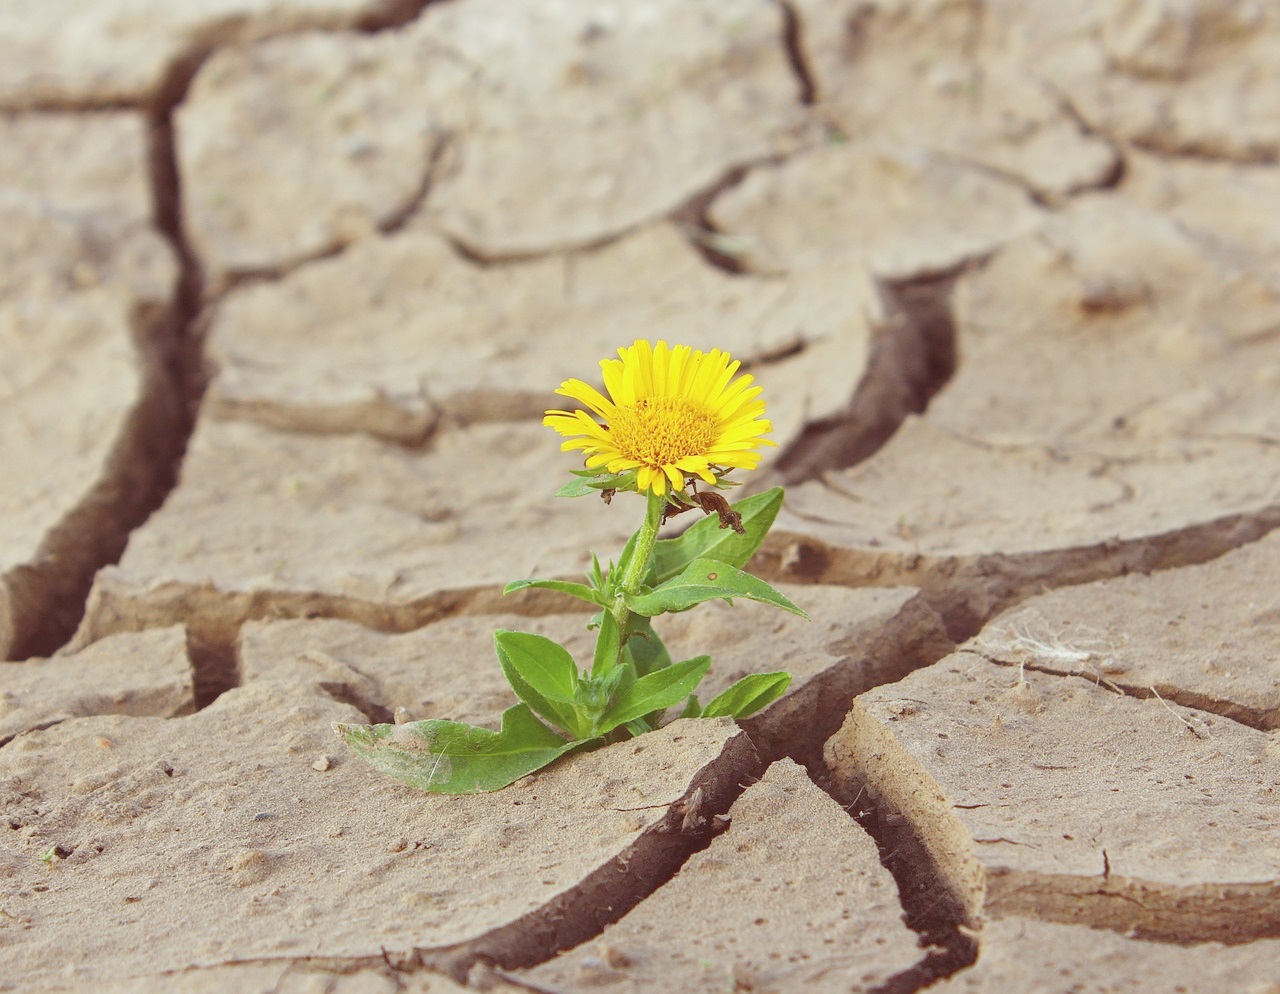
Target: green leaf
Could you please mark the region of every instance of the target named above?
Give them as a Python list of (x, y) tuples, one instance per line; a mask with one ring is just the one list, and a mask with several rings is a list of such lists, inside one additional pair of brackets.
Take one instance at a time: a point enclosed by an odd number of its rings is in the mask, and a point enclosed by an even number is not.
[(701, 712), (702, 717), (728, 716), (739, 719), (748, 717), (779, 698), (785, 692), (791, 681), (791, 674), (784, 672), (749, 675), (738, 681), (710, 701)]
[(572, 498), (590, 495), (590, 494), (598, 492), (589, 487), (589, 479), (576, 475), (574, 479), (564, 484), (555, 491), (554, 496)]
[(602, 613), (601, 623), (597, 635), (592, 670), (593, 677), (600, 677), (610, 672), (617, 666), (621, 649), (619, 629), (614, 615), (607, 610)]
[(607, 474), (598, 476), (589, 484), (592, 489), (599, 491), (609, 489), (629, 489), (634, 487), (638, 473), (634, 468), (618, 474)]
[(653, 628), (648, 618), (641, 615), (633, 615), (628, 624), (632, 634), (627, 638), (626, 649), (639, 677), (671, 665), (672, 660), (662, 640)]
[(637, 678), (634, 666), (629, 660), (623, 660), (608, 674), (600, 680), (606, 692), (610, 706), (621, 695), (626, 694)]
[(656, 711), (662, 711), (691, 694), (706, 673), (711, 661), (709, 656), (703, 655), (664, 668), (640, 678), (623, 693), (619, 694), (613, 706), (599, 719), (595, 733), (602, 736), (615, 728)]
[(698, 701), (696, 695), (691, 694), (688, 699), (684, 709), (679, 717), (684, 718), (697, 718), (703, 716), (703, 711)]
[(519, 704), (503, 712), (500, 732), (456, 722), (433, 719), (402, 724), (350, 725), (335, 723), (334, 728), (358, 755), (380, 771), (415, 788), (431, 792), (456, 794), (498, 790), (541, 768), (570, 751), (585, 746), (583, 742), (566, 741), (538, 721), (527, 705)]
[(609, 489), (629, 489), (633, 487), (637, 476), (636, 471), (632, 470), (617, 474), (611, 474), (597, 470), (573, 470), (575, 479), (559, 487), (554, 495), (565, 497), (579, 497)]
[(636, 737), (654, 730), (653, 726), (650, 725), (645, 718), (638, 718), (631, 721), (624, 723), (624, 727), (632, 737)]
[(604, 606), (604, 601), (601, 595), (593, 588), (584, 584), (566, 581), (539, 579), (526, 579), (511, 582), (506, 585), (503, 590), (504, 595), (531, 588), (546, 589), (557, 591), (599, 606)]
[(615, 591), (620, 578), (625, 574), (628, 565), (634, 553), (635, 545), (638, 539), (639, 531), (637, 530), (629, 538), (620, 554), (616, 565), (611, 564), (608, 573), (608, 588), (611, 592)]
[(782, 506), (784, 493), (783, 488), (774, 488), (731, 504), (733, 510), (740, 514), (745, 534), (740, 535), (729, 528), (721, 528), (717, 516), (705, 516), (676, 538), (657, 541), (654, 547), (656, 583), (661, 583), (676, 575), (696, 559), (713, 559), (740, 568), (745, 565), (763, 541)]
[(497, 654), (503, 671), (517, 696), (538, 714), (577, 738), (586, 738), (575, 703), (577, 697), (578, 675), (576, 665), (567, 650), (549, 638), (535, 634), (498, 630), (494, 637)]
[[(630, 663), (637, 676), (642, 676), (670, 666), (672, 662), (670, 655), (662, 640), (653, 628), (649, 618), (633, 613), (627, 624), (632, 634), (628, 637), (623, 658)], [(646, 716), (650, 730), (656, 727), (662, 716), (662, 711), (658, 711)]]
[(742, 597), (774, 605), (804, 618), (809, 618), (803, 611), (765, 582), (726, 563), (711, 559), (699, 559), (691, 563), (681, 573), (648, 592), (626, 595), (625, 602), (632, 611), (650, 618), (666, 612), (685, 610), (699, 603), (714, 599)]

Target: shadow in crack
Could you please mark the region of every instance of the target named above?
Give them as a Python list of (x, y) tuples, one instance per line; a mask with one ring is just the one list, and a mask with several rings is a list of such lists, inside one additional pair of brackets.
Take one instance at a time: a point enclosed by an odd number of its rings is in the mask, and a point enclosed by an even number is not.
[(912, 833), (909, 823), (900, 816), (883, 811), (870, 797), (864, 784), (840, 782), (828, 773), (816, 780), (876, 842), (882, 864), (891, 874), (897, 884), (906, 924), (920, 935), (921, 945), (933, 949), (920, 963), (875, 989), (874, 994), (913, 994), (977, 962), (978, 941), (966, 926), (966, 913), (961, 903), (947, 886), (921, 841)]
[(51, 655), (70, 640), (80, 624), (97, 570), (120, 560), (131, 534), (163, 503), (176, 481), (204, 386), (203, 360), (194, 322), (200, 309), (201, 273), (183, 234), (178, 171), (175, 158), (171, 112), (207, 53), (196, 53), (173, 64), (155, 104), (147, 110), (147, 156), (152, 196), (152, 221), (171, 246), (179, 265), (178, 284), (173, 298), (163, 307), (138, 308), (131, 316), (134, 344), (143, 374), (142, 394), (121, 431), (100, 481), (43, 541), (38, 564), (17, 570), (10, 580), (14, 634), (7, 656), (17, 660)]
[[(15, 571), (9, 582), (14, 631), (7, 654), (11, 660), (50, 655), (71, 640), (84, 615), (86, 602), (98, 569), (119, 562), (131, 534), (163, 504), (176, 481), (209, 379), (203, 349), (204, 278), (201, 265), (185, 233), (182, 182), (177, 157), (173, 117), (202, 66), (220, 45), (236, 41), (233, 27), (229, 36), (214, 29), (171, 62), (156, 92), (142, 108), (147, 120), (147, 155), (154, 227), (166, 238), (179, 264), (179, 280), (173, 299), (161, 312), (145, 311), (133, 315), (135, 341), (145, 378), (144, 391), (111, 455), (111, 463), (101, 481), (44, 541), (38, 563)], [(386, 0), (353, 26), (367, 32), (398, 29), (414, 20), (436, 0)], [(235, 670), (225, 664), (226, 651), (214, 651), (207, 665), (197, 665), (197, 674), (216, 674), (202, 679), (204, 704), (235, 683), (224, 675)]]
[(811, 424), (778, 460), (777, 470), (786, 484), (791, 485), (820, 477), (824, 472), (851, 467), (880, 450), (909, 415), (923, 412), (931, 399), (953, 378), (957, 363), (956, 331), (951, 306), (951, 293), (960, 276), (978, 263), (968, 263), (944, 273), (883, 285), (890, 319), (876, 337), (862, 382), (846, 407), (834, 416)]
[(393, 710), (360, 694), (350, 683), (323, 681), (317, 686), (336, 701), (350, 705), (362, 713), (372, 724), (389, 724), (395, 721)]
[(727, 235), (716, 226), (711, 216), (711, 207), (721, 194), (740, 185), (754, 168), (764, 163), (748, 163), (731, 168), (708, 187), (696, 193), (670, 215), (688, 239), (691, 246), (700, 253), (707, 264), (731, 275), (741, 275), (747, 272), (732, 236)]
[(191, 663), (193, 682), (193, 693), (196, 711), (201, 710), (214, 702), (221, 694), (240, 685), (240, 669), (237, 654), (234, 648), (224, 643), (213, 643), (202, 639), (188, 629), (187, 640), (188, 657)]
[(373, 33), (400, 28), (414, 22), (428, 7), (446, 0), (386, 0), (376, 8), (368, 12), (356, 22), (355, 27), (362, 32)]
[(813, 73), (810, 67), (804, 46), (803, 33), (800, 17), (795, 8), (788, 0), (774, 0), (780, 10), (783, 21), (783, 44), (792, 72), (796, 79), (798, 88), (798, 101), (805, 106), (811, 106), (817, 102), (817, 88)]
[(6, 577), (11, 638), (6, 655), (11, 661), (49, 656), (68, 641), (79, 625), (95, 574), (101, 566), (118, 561), (131, 533), (158, 507), (173, 484), (187, 433), (181, 397), (157, 365), (175, 322), (172, 314), (134, 314), (135, 338), (143, 369), (142, 393), (116, 438), (99, 479), (44, 537), (33, 561), (15, 567)]

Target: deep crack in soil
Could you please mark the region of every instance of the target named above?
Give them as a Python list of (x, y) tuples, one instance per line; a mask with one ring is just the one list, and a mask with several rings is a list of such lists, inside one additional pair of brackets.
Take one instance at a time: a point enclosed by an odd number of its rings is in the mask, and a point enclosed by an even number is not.
[(199, 294), (200, 270), (183, 237), (170, 108), (147, 115), (153, 220), (179, 261), (179, 281), (175, 298), (164, 308), (137, 307), (130, 318), (133, 343), (142, 372), (141, 394), (116, 440), (99, 481), (43, 540), (35, 563), (16, 569), (10, 579), (14, 631), (7, 658), (16, 660), (50, 655), (69, 641), (79, 625), (98, 568), (119, 561), (131, 534), (161, 505), (176, 482), (204, 384), (199, 344), (192, 330)]
[[(1280, 511), (1236, 515), (1169, 533), (1074, 550), (958, 560), (890, 559), (830, 548), (799, 536), (782, 536), (762, 554), (772, 577), (849, 586), (915, 584), (946, 623), (946, 637), (891, 632), (875, 653), (893, 673), (854, 685), (852, 673), (825, 687), (811, 723), (784, 734), (744, 724), (763, 763), (740, 757), (742, 769), (756, 770), (785, 754), (797, 759), (876, 841), (883, 863), (895, 877), (908, 923), (933, 950), (922, 963), (876, 989), (883, 994), (911, 993), (975, 963), (978, 944), (965, 927), (967, 917), (907, 820), (869, 800), (862, 783), (836, 785), (821, 761), (822, 746), (844, 720), (849, 697), (931, 664), (1016, 602), (1052, 587), (1209, 561), (1280, 526)], [(154, 221), (181, 262), (177, 297), (167, 312), (140, 316), (139, 344), (149, 375), (147, 391), (132, 418), (122, 467), (112, 483), (129, 496), (104, 516), (112, 521), (69, 529), (81, 543), (86, 532), (96, 539), (92, 558), (56, 581), (33, 573), (14, 615), (42, 620), (14, 638), (13, 658), (48, 654), (65, 644), (78, 624), (97, 568), (119, 560), (130, 533), (164, 502), (177, 477), (208, 379), (202, 351), (203, 278), (183, 228), (182, 187), (174, 147), (173, 113), (216, 42), (193, 50), (173, 65), (149, 114)], [(979, 260), (942, 273), (885, 285), (892, 315), (889, 327), (877, 337), (862, 384), (844, 412), (809, 427), (777, 464), (788, 484), (819, 479), (824, 472), (858, 464), (882, 448), (909, 415), (922, 412), (956, 372), (958, 343), (949, 299), (956, 280)], [(410, 968), (444, 970), (463, 983), (476, 977), (476, 966), (529, 967), (596, 936), (676, 875), (689, 857), (710, 845), (721, 816), (744, 790), (743, 778), (729, 778), (706, 787), (698, 830), (685, 831), (686, 811), (674, 804), (662, 828), (635, 853), (634, 867), (608, 865), (568, 893), (506, 927), (455, 948), (417, 951)], [(264, 599), (228, 618), (225, 607), (193, 596), (178, 599), (170, 618), (189, 622), (189, 649), (197, 677), (197, 705), (202, 707), (239, 681), (235, 639), (244, 620), (295, 610), (298, 617), (313, 616), (317, 600)], [(387, 631), (408, 631), (461, 612), (497, 610), (496, 590), (443, 592), (429, 604), (395, 614), (383, 605), (342, 605), (328, 598), (321, 610)], [(754, 164), (738, 165), (672, 215), (709, 263), (730, 274), (744, 272), (732, 246), (708, 219), (711, 201), (743, 180)], [(783, 39), (802, 105), (814, 104), (819, 93), (805, 53), (799, 16), (786, 0), (775, 0), (783, 16)], [(363, 32), (394, 29), (414, 21), (434, 0), (390, 0), (354, 25)], [(1161, 690), (1160, 697), (1266, 729), (1277, 728), (1280, 718), (1232, 714), (1206, 699)], [(321, 689), (379, 722), (392, 720), (385, 705), (360, 699), (350, 687), (330, 684)], [(447, 139), (437, 146), (415, 201), (383, 231), (393, 231), (405, 222), (427, 194)], [(503, 610), (536, 614), (558, 609), (558, 600), (528, 598), (501, 604)], [(1122, 155), (1115, 168), (1094, 189), (1114, 188), (1125, 175)], [(1275, 162), (1274, 148), (1231, 161)], [(1153, 696), (1140, 687), (1116, 686), (1131, 697)], [(1156, 150), (1156, 154), (1204, 157), (1195, 151)], [(503, 261), (480, 258), (454, 247), (480, 265)], [(1081, 129), (1097, 133), (1076, 113)]]
[(981, 263), (972, 260), (944, 273), (883, 284), (889, 308), (889, 324), (876, 335), (864, 377), (846, 408), (831, 418), (809, 424), (802, 435), (779, 458), (776, 469), (786, 484), (793, 485), (820, 477), (824, 472), (856, 466), (884, 446), (908, 416), (925, 411), (932, 397), (942, 390), (955, 374), (957, 359), (956, 330), (950, 300), (957, 279)]
[(415, 950), (416, 964), (449, 974), (464, 984), (478, 963), (510, 970), (534, 966), (596, 937), (675, 876), (692, 855), (707, 848), (728, 823), (723, 817), (749, 784), (764, 770), (747, 735), (739, 735), (727, 745), (726, 753), (692, 779), (683, 798), (671, 805), (660, 823), (637, 839), (626, 853), (608, 862), (572, 888), (518, 919), (487, 934), (455, 946)]
[[(160, 90), (162, 99), (146, 111), (152, 219), (178, 260), (179, 276), (175, 298), (163, 312), (134, 314), (134, 342), (144, 373), (143, 393), (119, 439), (104, 478), (84, 502), (46, 540), (42, 565), (27, 573), (15, 599), (15, 619), (39, 619), (25, 631), (17, 631), (9, 658), (18, 659), (50, 655), (70, 640), (82, 620), (95, 575), (100, 567), (118, 562), (132, 533), (160, 507), (176, 483), (206, 383), (198, 325), (202, 287), (201, 268), (184, 235), (180, 177), (176, 163), (172, 114), (207, 52), (194, 54), (174, 65)], [(108, 494), (104, 504), (95, 492)], [(75, 547), (72, 554), (61, 546)]]
[(731, 237), (717, 228), (710, 215), (712, 205), (721, 194), (738, 186), (745, 180), (753, 167), (764, 163), (737, 165), (704, 190), (698, 191), (671, 215), (689, 240), (690, 244), (700, 253), (707, 264), (731, 275), (742, 275), (747, 271), (734, 247)]
[[(131, 534), (161, 506), (176, 483), (210, 375), (203, 356), (204, 279), (201, 265), (185, 233), (182, 183), (175, 145), (174, 111), (183, 103), (199, 69), (221, 45), (234, 40), (236, 23), (230, 23), (231, 38), (223, 38), (219, 30), (194, 43), (170, 64), (154, 94), (142, 107), (147, 123), (147, 160), (153, 224), (169, 244), (179, 265), (178, 289), (169, 307), (159, 311), (140, 310), (132, 316), (134, 341), (144, 373), (143, 391), (112, 453), (103, 478), (44, 540), (35, 563), (18, 568), (10, 579), (13, 633), (7, 658), (17, 660), (50, 655), (67, 644), (82, 621), (97, 569), (119, 562)], [(196, 639), (192, 649), (204, 705), (233, 683), (226, 676), (230, 647)], [(427, 7), (446, 0), (389, 0), (358, 20), (353, 29), (369, 33), (398, 29), (418, 18)], [(90, 103), (59, 100), (33, 105), (28, 111), (83, 112), (137, 108), (127, 102)], [(435, 145), (417, 198), (391, 226), (403, 224), (427, 192), (448, 137)]]
[(783, 19), (783, 44), (792, 72), (797, 79), (798, 99), (803, 106), (811, 106), (817, 102), (817, 87), (804, 46), (803, 30), (800, 17), (793, 4), (785, 0), (773, 0), (779, 8)]
[(1280, 528), (1280, 504), (1260, 510), (1230, 515), (1166, 532), (1127, 539), (1109, 539), (1090, 546), (1016, 553), (956, 556), (894, 553), (871, 549), (834, 547), (802, 534), (772, 532), (755, 560), (757, 570), (765, 579), (798, 583), (821, 583), (852, 587), (873, 586), (919, 586), (946, 623), (949, 636), (958, 643), (976, 634), (990, 618), (1025, 599), (1049, 590), (1137, 573), (1144, 573), (1206, 563)]
[(838, 783), (827, 772), (814, 781), (832, 796), (876, 843), (882, 864), (892, 875), (897, 885), (906, 925), (920, 935), (921, 946), (931, 950), (920, 963), (877, 988), (877, 994), (911, 994), (972, 965), (977, 960), (978, 944), (967, 922), (966, 910), (953, 894), (926, 849), (905, 819), (887, 814), (866, 792), (866, 783)]

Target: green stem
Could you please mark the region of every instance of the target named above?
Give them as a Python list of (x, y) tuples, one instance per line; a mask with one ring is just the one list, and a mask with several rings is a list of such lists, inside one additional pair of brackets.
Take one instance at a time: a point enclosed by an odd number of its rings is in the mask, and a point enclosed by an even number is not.
[(667, 497), (648, 490), (645, 521), (637, 532), (632, 556), (615, 592), (615, 599), (612, 611), (624, 645), (628, 634), (627, 626), (631, 613), (625, 602), (625, 594), (638, 593), (643, 582), (648, 573), (654, 546), (661, 523), (663, 510), (667, 502)]

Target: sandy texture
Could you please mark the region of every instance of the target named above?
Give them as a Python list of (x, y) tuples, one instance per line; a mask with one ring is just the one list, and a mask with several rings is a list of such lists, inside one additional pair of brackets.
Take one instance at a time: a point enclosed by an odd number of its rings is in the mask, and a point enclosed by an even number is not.
[(1209, 943), (1185, 946), (1146, 942), (1099, 930), (1013, 918), (987, 924), (980, 937), (980, 954), (976, 966), (929, 989), (938, 994), (972, 994), (979, 992), (1045, 989), (1060, 990), (1086, 990), (1100, 994), (1180, 994), (1185, 991), (1247, 991), (1253, 994), (1269, 994), (1275, 987), (1265, 979), (1273, 975), (1280, 943), (1267, 939), (1243, 947)]
[(136, 111), (116, 111), (86, 116), (72, 113), (43, 113), (0, 117), (0, 187), (7, 199), (31, 201), (53, 211), (92, 215), (113, 214), (133, 220), (146, 220), (151, 213), (151, 195), (146, 158), (146, 120)]
[(753, 171), (746, 181), (717, 200), (711, 218), (728, 234), (736, 255), (750, 268), (765, 272), (801, 270), (834, 257), (856, 259), (884, 279), (906, 279), (945, 271), (990, 252), (1014, 234), (1034, 228), (1039, 213), (1017, 184), (917, 146), (836, 141), (792, 157), (774, 168)]
[(474, 0), (466, 5), (439, 6), (402, 31), (362, 38), (310, 34), (221, 51), (201, 74), (179, 116), (182, 162), (203, 193), (193, 201), (193, 233), (216, 287), (233, 273), (278, 269), (377, 229), (397, 226), (424, 196), (423, 219), (483, 256), (508, 256), (595, 243), (673, 210), (735, 167), (785, 149), (801, 119), (794, 108), (794, 85), (776, 41), (780, 26), (777, 9), (744, 0), (708, 8), (663, 0), (639, 12), (620, 2), (588, 9), (571, 4), (497, 12), (493, 0)]
[[(173, 270), (160, 242), (145, 230), (101, 232), (97, 254), (88, 227), (50, 217), (26, 206), (5, 208), (3, 257), (8, 261), (0, 289), (8, 392), (20, 414), (3, 422), (7, 458), (20, 471), (7, 477), (6, 516), (14, 525), (5, 532), (2, 557), (9, 568), (33, 557), (39, 543), (101, 479), (112, 449), (142, 391), (142, 375), (131, 340), (130, 309), (163, 295)], [(70, 402), (79, 408), (78, 418), (66, 410)]]
[[(0, 991), (374, 994), (602, 990), (1115, 990), (1184, 987), (1272, 994), (1280, 894), (1278, 633), (1280, 493), (1280, 15), (1250, 0), (543, 0), (0, 1), (0, 658), (0, 792)], [(458, 798), (419, 794), (363, 766), (329, 725), (449, 717), (493, 727), (512, 698), (494, 658), (494, 628), (546, 632), (586, 665), (594, 640), (580, 603), (549, 592), (500, 593), (519, 577), (581, 578), (593, 549), (608, 561), (639, 522), (639, 500), (552, 497), (581, 459), (538, 423), (569, 376), (600, 386), (598, 362), (639, 337), (732, 351), (763, 389), (776, 443), (740, 494), (787, 486), (779, 524), (751, 564), (811, 616), (809, 623), (751, 602), (709, 603), (656, 623), (676, 659), (712, 655), (703, 701), (748, 672), (791, 671), (787, 694), (743, 723), (690, 722), (562, 761), (498, 794)]]
[(5, 665), (0, 690), (0, 744), (24, 732), (46, 728), (72, 718), (105, 714), (170, 717), (194, 710), (192, 668), (186, 652), (185, 633), (180, 627), (113, 636), (94, 643), (78, 653), (47, 659), (32, 659)]
[(125, 0), (86, 7), (74, 0), (35, 4), (22, 0), (7, 0), (0, 8), (0, 38), (5, 39), (0, 72), (0, 106), (22, 109), (41, 106), (78, 105), (100, 106), (127, 101), (144, 102), (170, 96), (163, 91), (176, 65), (218, 46), (309, 26), (334, 28), (354, 24), (365, 15), (372, 19), (395, 6), (383, 0), (216, 0), (195, 5), (175, 4), (160, 0)]
[[(1118, 570), (1149, 569), (1220, 554), (1280, 522), (1280, 451), (1275, 444), (1277, 375), (1274, 328), (1280, 315), (1270, 239), (1244, 220), (1245, 204), (1225, 197), (1217, 187), (1229, 241), (1221, 243), (1121, 193), (1083, 195), (957, 281), (949, 292), (962, 355), (959, 370), (920, 420), (909, 423), (869, 461), (793, 490), (781, 523), (810, 544), (809, 571), (818, 579), (869, 577), (881, 582), (933, 585), (957, 574), (974, 578), (967, 605), (980, 613), (1043, 585), (1086, 580)], [(1142, 199), (1157, 199), (1155, 180), (1142, 181)]]
[(1280, 18), (1272, 7), (1255, 4), (1195, 2), (1168, 4), (1153, 0), (1129, 0), (1105, 6), (1076, 2), (1061, 5), (1056, 17), (1043, 19), (1031, 29), (1019, 24), (1015, 6), (1002, 4), (1006, 30), (1026, 46), (1027, 54), (1061, 93), (1066, 91), (1090, 126), (1139, 145), (1176, 153), (1240, 159), (1273, 158), (1280, 142), (1277, 126), (1276, 52), (1280, 49)]
[(552, 392), (564, 379), (592, 371), (622, 343), (659, 332), (669, 341), (727, 350), (765, 376), (780, 398), (769, 410), (779, 448), (765, 454), (769, 459), (796, 439), (809, 421), (830, 417), (845, 405), (864, 376), (874, 338), (888, 321), (878, 288), (866, 273), (845, 264), (820, 268), (793, 283), (738, 278), (707, 266), (676, 225), (664, 222), (596, 250), (486, 268), (467, 261), (439, 235), (419, 230), (359, 241), (339, 256), (302, 267), (281, 281), (251, 285), (227, 295), (211, 325), (210, 356), (219, 371), (206, 402), (213, 415), (314, 432), (364, 432), (409, 443), (420, 443), (435, 429), (481, 422), (527, 420), (568, 402)]
[(995, 661), (1057, 673), (1087, 676), (1136, 694), (1151, 693), (1264, 730), (1280, 728), (1280, 541), (1273, 535), (1200, 567), (1125, 578), (1061, 590), (1032, 599), (993, 622), (968, 648)]
[[(377, 963), (277, 959), (171, 971), (145, 980), (141, 978), (44, 988), (62, 994), (131, 994), (143, 983), (150, 983), (176, 994), (218, 994), (230, 990), (252, 994), (311, 994), (318, 989), (330, 994), (461, 994), (469, 988), (440, 973), (417, 970), (410, 971), (381, 961)], [(489, 989), (502, 994), (514, 994), (513, 988), (499, 981)]]
[[(173, 253), (149, 224), (140, 116), (112, 113), (85, 126), (73, 119), (42, 114), (0, 122), (0, 351), (5, 357), (0, 379), (7, 415), (0, 419), (0, 443), (7, 469), (0, 484), (0, 510), (7, 524), (0, 539), (0, 657), (52, 651), (75, 623), (79, 600), (98, 561), (122, 548), (127, 526), (159, 471), (147, 458), (164, 450), (165, 423), (175, 412), (174, 392), (145, 361), (163, 336), (177, 276)], [(58, 168), (67, 159), (75, 168)]]
[[(1119, 167), (1120, 157), (1104, 136), (1093, 133), (1076, 117), (1065, 98), (1053, 89), (999, 30), (992, 30), (996, 5), (976, 1), (870, 4), (797, 0), (800, 40), (807, 52), (814, 86), (838, 135), (854, 140), (867, 132), (913, 146), (927, 133), (930, 146), (951, 158), (977, 165), (1024, 185), (1036, 198), (1052, 201), (1109, 181)], [(900, 85), (905, 70), (914, 78), (911, 86)], [(1048, 13), (1050, 5), (1042, 4), (1039, 14)]]
[[(7, 910), (17, 923), (15, 942), (0, 947), (8, 977), (21, 973), (26, 984), (142, 975), (237, 960), (287, 956), (379, 957), (379, 950), (484, 948), (514, 961), (539, 929), (571, 936), (576, 922), (621, 885), (608, 868), (612, 861), (655, 857), (653, 845), (666, 842), (671, 806), (698, 787), (709, 801), (755, 767), (750, 745), (729, 721), (682, 723), (652, 737), (563, 763), (505, 793), (463, 798), (427, 797), (371, 773), (344, 753), (328, 726), (331, 721), (362, 721), (362, 714), (320, 692), (296, 693), (296, 685), (261, 681), (229, 693), (194, 716), (175, 719), (108, 717), (79, 719), (23, 735), (2, 751), (6, 808), (22, 841), (5, 863)], [(203, 934), (197, 941), (138, 944), (129, 937)], [(71, 923), (86, 916), (98, 923), (69, 946)], [(35, 857), (53, 845), (66, 856), (47, 866)], [(212, 918), (226, 925), (214, 936), (199, 923)], [(481, 865), (466, 854), (491, 850)]]
[[(534, 480), (555, 478), (565, 457), (543, 444), (545, 430), (536, 424), (479, 426), (448, 434), (432, 450), (417, 452), (355, 435), (320, 437), (264, 430), (250, 425), (206, 419), (193, 438), (181, 482), (164, 508), (135, 537), (119, 566), (101, 571), (79, 639), (84, 642), (106, 632), (189, 616), (205, 637), (229, 643), (241, 621), (259, 616), (322, 614), (351, 618), (376, 628), (402, 630), (429, 622), (482, 596), (496, 606), (503, 583), (523, 576), (577, 574), (590, 565), (588, 548), (620, 548), (626, 534), (617, 515), (593, 501), (589, 517), (568, 501), (524, 499)], [(537, 550), (511, 543), (511, 534), (537, 530), (545, 541)]]
[[(1280, 768), (1265, 709), (1230, 703), (1261, 683), (1273, 690), (1278, 645), (1266, 618), (1248, 628), (1252, 651), (1230, 661), (1240, 677), (1222, 676), (1224, 704), (1204, 700), (1205, 675), (1225, 666), (1220, 647), (1224, 630), (1240, 631), (1241, 621), (1195, 625), (1210, 590), (1215, 603), (1232, 600), (1232, 585), (1266, 590), (1266, 580), (1241, 574), (1252, 566), (1266, 577), (1274, 572), (1274, 543), (1268, 541), (1209, 565), (1059, 591), (1001, 616), (952, 656), (860, 698), (826, 755), (840, 775), (861, 782), (917, 827), (929, 852), (971, 916), (1019, 913), (1189, 939), (1214, 937), (1229, 940), (1273, 933), (1280, 846), (1274, 808)], [(1100, 639), (1096, 658), (1082, 647), (1085, 629)], [(1112, 682), (1135, 670), (1128, 694)], [(1252, 728), (1220, 714), (1256, 719)], [(1257, 616), (1258, 603), (1232, 606)]]
[[(333, 249), (394, 222), (421, 196), (434, 149), (457, 124), (466, 104), (467, 67), (420, 35), (396, 33), (354, 37), (309, 31), (257, 45), (226, 47), (211, 58), (175, 119), (180, 163), (198, 192), (190, 198), (188, 219), (193, 245), (201, 255), (210, 289), (220, 289), (236, 273), (270, 272)], [(342, 155), (316, 154), (320, 148), (343, 148)]]
[[(820, 985), (852, 991), (869, 991), (922, 957), (915, 935), (903, 925), (892, 879), (879, 862), (875, 845), (791, 760), (775, 763), (739, 797), (729, 812), (729, 828), (638, 909), (604, 931), (598, 944), (583, 946), (526, 974), (534, 983), (565, 992), (595, 989), (603, 985), (624, 992), (666, 991), (713, 992), (727, 989), (798, 990)], [(812, 842), (799, 848), (790, 840), (804, 833)], [(708, 916), (706, 908), (723, 909)]]
[(570, 4), (510, 9), (502, 0), (478, 0), (433, 12), (423, 19), (424, 31), (480, 69), (473, 116), (459, 145), (457, 166), (442, 177), (438, 195), (429, 198), (424, 217), (482, 256), (512, 255), (589, 244), (669, 212), (718, 183), (735, 168), (794, 149), (807, 128), (796, 104), (796, 84), (778, 40), (784, 25), (779, 7), (738, 0), (714, 4), (689, 4), (679, 0), (654, 0), (642, 8), (617, 0), (585, 6)]

